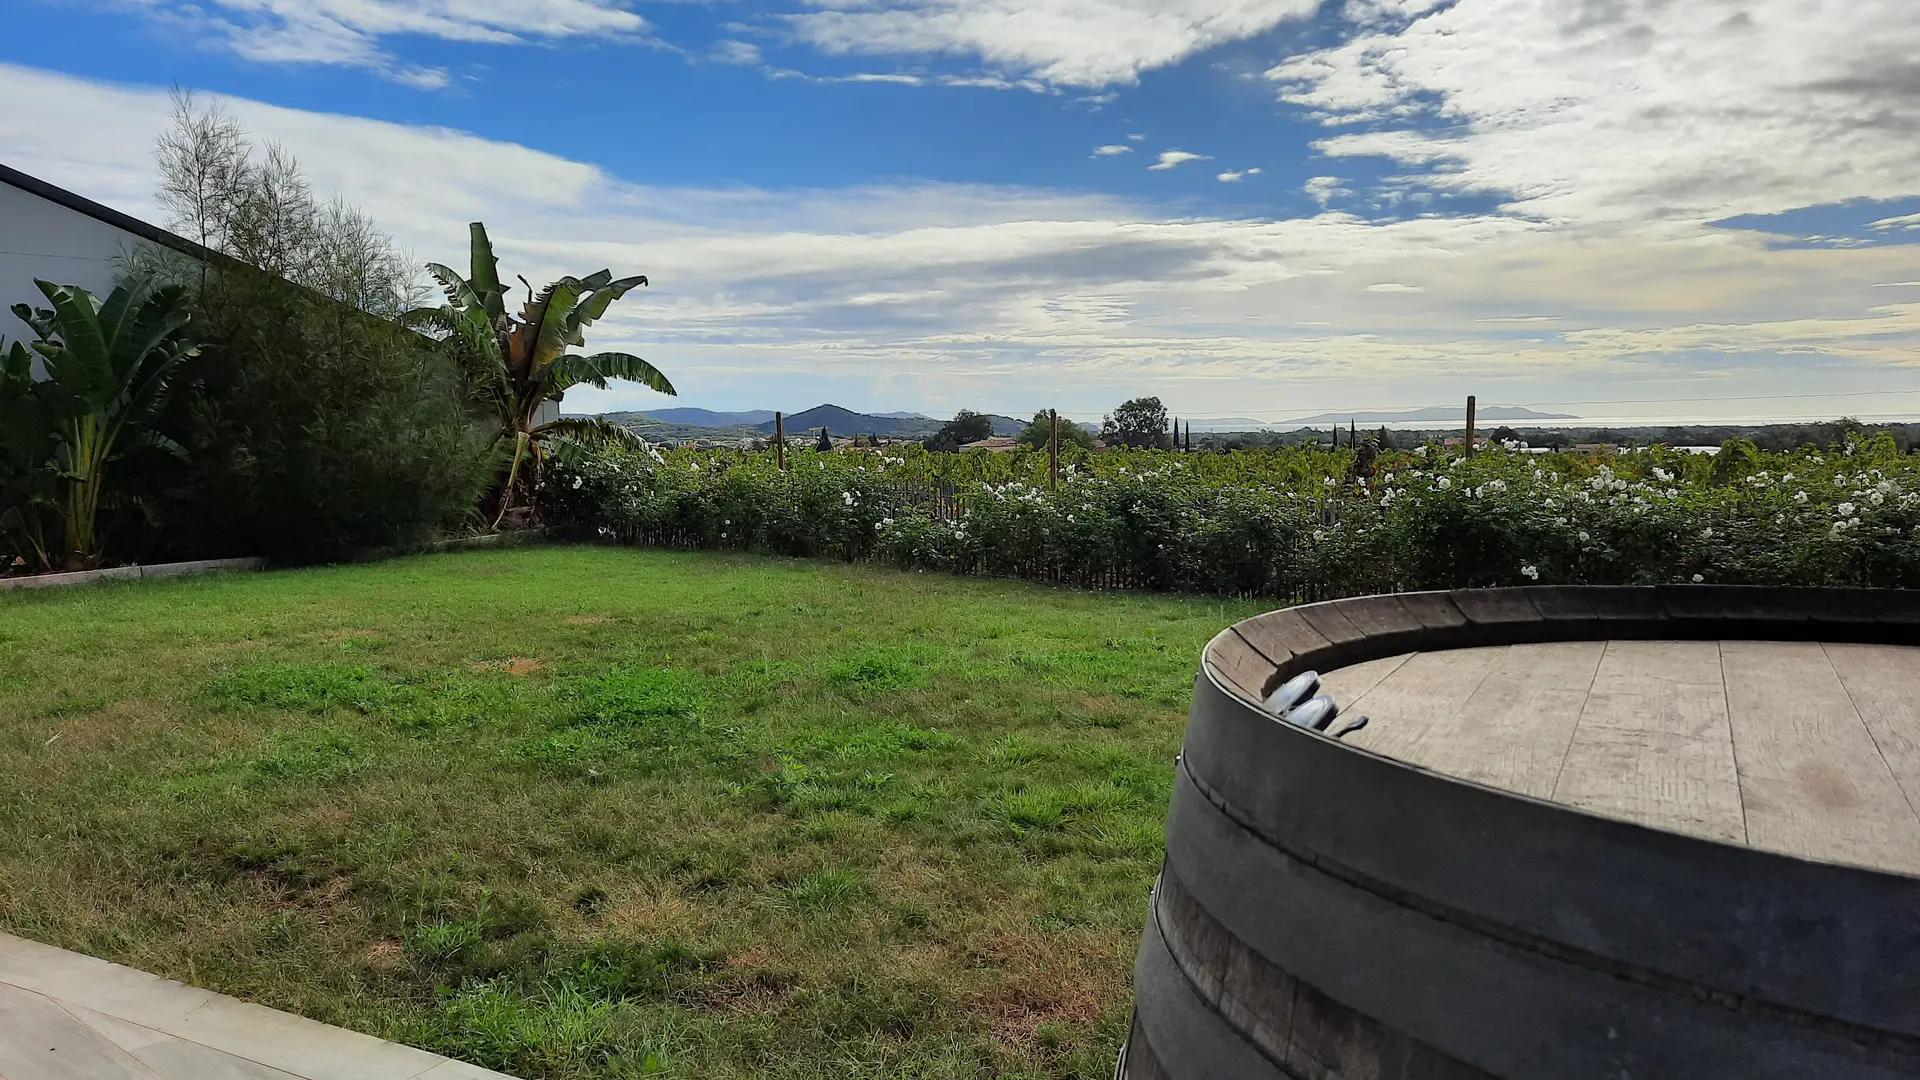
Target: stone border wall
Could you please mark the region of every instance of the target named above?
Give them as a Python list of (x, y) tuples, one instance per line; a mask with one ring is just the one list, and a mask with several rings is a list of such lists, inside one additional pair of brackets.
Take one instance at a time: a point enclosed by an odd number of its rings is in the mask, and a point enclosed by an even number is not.
[(140, 566), (111, 567), (98, 570), (4, 578), (0, 578), (0, 590), (49, 588), (82, 585), (100, 581), (158, 579), (193, 574), (223, 571), (257, 571), (265, 568), (267, 559), (260, 557), (194, 561)]

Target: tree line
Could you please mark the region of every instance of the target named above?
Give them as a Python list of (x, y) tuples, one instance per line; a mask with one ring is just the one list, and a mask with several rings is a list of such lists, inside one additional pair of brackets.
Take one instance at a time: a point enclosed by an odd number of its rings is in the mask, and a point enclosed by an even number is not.
[(332, 558), (363, 548), (403, 546), (458, 531), (538, 521), (533, 494), (549, 459), (581, 446), (640, 440), (616, 424), (557, 416), (566, 389), (624, 379), (672, 394), (666, 375), (629, 353), (579, 351), (587, 328), (645, 276), (567, 275), (511, 305), (483, 224), (472, 225), (468, 273), (430, 265), (446, 299), (438, 305), (391, 239), (350, 205), (316, 197), (295, 159), (275, 143), (258, 144), (233, 118), (177, 93), (170, 127), (156, 145), (160, 202), (193, 251), (146, 246), (127, 254), (119, 283), (104, 299), (76, 286), (39, 280), (46, 307), (22, 304), (12, 309), (27, 332), (0, 348), (0, 572), (87, 568), (106, 561), (263, 554), (292, 561)]

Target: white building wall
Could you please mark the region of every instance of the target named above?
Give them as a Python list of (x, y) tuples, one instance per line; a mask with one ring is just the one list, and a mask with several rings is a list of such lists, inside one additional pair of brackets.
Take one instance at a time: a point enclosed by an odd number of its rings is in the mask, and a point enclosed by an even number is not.
[(47, 307), (46, 298), (33, 284), (35, 278), (84, 287), (102, 297), (110, 291), (127, 255), (141, 242), (139, 238), (110, 224), (7, 183), (0, 183), (0, 336), (10, 340), (30, 335), (27, 326), (11, 313), (12, 304), (24, 302), (36, 307)]

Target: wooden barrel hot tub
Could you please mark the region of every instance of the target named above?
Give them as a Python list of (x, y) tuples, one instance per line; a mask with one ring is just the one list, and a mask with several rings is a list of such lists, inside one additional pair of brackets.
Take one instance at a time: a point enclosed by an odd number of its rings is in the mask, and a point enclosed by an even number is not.
[[(1205, 647), (1167, 824), (1167, 851), (1136, 966), (1136, 1014), (1120, 1077), (1332, 1080), (1780, 1080), (1920, 1078), (1920, 648), (1920, 593), (1695, 586), (1639, 588), (1522, 588), (1368, 597), (1276, 611), (1229, 627)], [(1317, 669), (1347, 717), (1367, 713), (1372, 723), (1342, 741), (1272, 717), (1259, 703), (1282, 680)]]

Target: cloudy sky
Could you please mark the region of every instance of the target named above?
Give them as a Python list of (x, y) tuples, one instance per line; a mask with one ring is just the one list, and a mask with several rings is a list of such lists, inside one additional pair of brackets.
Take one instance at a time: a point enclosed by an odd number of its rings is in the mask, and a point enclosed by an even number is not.
[[(605, 267), (650, 275), (654, 287), (618, 305), (594, 344), (632, 348), (671, 374), (685, 404), (715, 408), (1038, 409), (1092, 418), (1130, 395), (1159, 394), (1180, 415), (1284, 419), (1309, 413), (1450, 403), (1465, 396), (1615, 419), (1920, 415), (1920, 21), (1904, 0), (0, 0), (0, 161), (156, 221), (151, 151), (171, 83), (195, 90), (298, 154), (318, 186), (365, 208), (421, 261), (463, 262), (466, 221), (486, 220), (509, 268), (535, 279)], [(569, 398), (569, 409), (645, 408), (660, 398), (632, 389)]]

